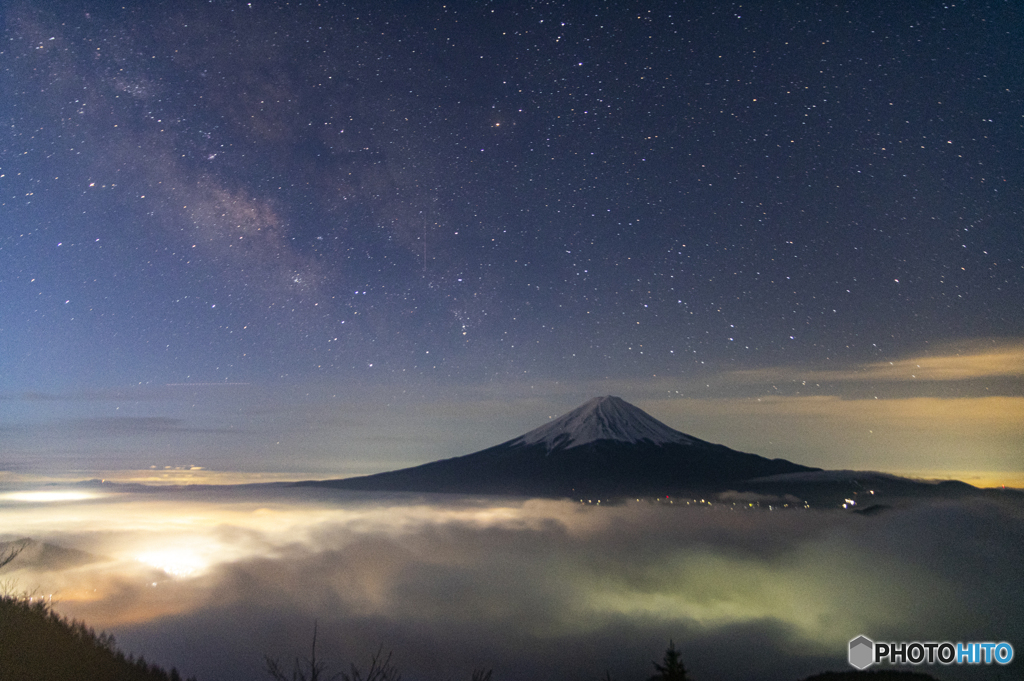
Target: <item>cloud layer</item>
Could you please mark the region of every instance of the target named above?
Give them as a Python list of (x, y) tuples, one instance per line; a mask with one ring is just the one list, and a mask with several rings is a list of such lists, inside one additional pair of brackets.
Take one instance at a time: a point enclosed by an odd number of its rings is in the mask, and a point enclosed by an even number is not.
[(53, 590), (59, 610), (114, 633), (125, 648), (203, 679), (259, 679), (263, 654), (289, 661), (307, 655), (315, 622), (323, 655), (335, 669), (362, 662), (381, 645), (392, 650), (405, 678), (467, 678), (473, 668), (494, 667), (496, 678), (596, 678), (608, 670), (616, 678), (643, 678), (672, 637), (696, 678), (799, 678), (824, 669), (844, 669), (846, 641), (861, 633), (878, 640), (1007, 640), (1017, 645), (1024, 635), (1018, 615), (1024, 602), (1017, 569), (1024, 546), (1023, 509), (988, 502), (916, 506), (868, 518), (822, 511), (777, 513), (734, 510), (730, 504), (696, 509), (634, 504), (608, 508), (583, 507), (566, 502), (397, 497), (386, 499), (261, 491), (259, 498), (239, 488), (224, 490), (165, 490), (47, 505), (1, 500), (8, 531), (87, 552), (96, 558), (73, 565), (8, 565), (9, 577), (46, 595)]

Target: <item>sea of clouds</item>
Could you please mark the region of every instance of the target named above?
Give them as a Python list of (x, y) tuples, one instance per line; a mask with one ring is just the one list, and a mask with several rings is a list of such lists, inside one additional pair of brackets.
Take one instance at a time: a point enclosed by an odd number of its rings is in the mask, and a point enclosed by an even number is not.
[[(33, 540), (0, 574), (5, 590), (51, 599), (57, 611), (114, 634), (122, 649), (204, 681), (270, 678), (264, 669), (266, 655), (290, 666), (295, 658), (307, 659), (316, 626), (318, 652), (331, 672), (366, 663), (383, 646), (406, 679), (468, 679), (473, 669), (493, 668), (495, 680), (512, 679), (645, 679), (673, 639), (694, 679), (797, 679), (828, 669), (846, 670), (846, 643), (860, 633), (878, 641), (1008, 641), (1024, 652), (1024, 581), (1019, 578), (1024, 546), (1024, 510), (1019, 503), (986, 500), (921, 502), (870, 515), (820, 510), (757, 511), (733, 499), (708, 505), (633, 503), (601, 507), (561, 501), (414, 495), (375, 495), (263, 486), (181, 488), (76, 488), (64, 493), (8, 490), (0, 494), (0, 541)], [(918, 669), (942, 678), (987, 677), (1008, 669), (933, 666)]]

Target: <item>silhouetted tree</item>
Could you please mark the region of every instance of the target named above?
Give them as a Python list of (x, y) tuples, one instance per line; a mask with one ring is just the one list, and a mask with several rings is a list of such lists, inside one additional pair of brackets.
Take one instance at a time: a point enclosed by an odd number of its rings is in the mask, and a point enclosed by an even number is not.
[(0, 554), (0, 568), (1, 568), (13, 561), (24, 549), (26, 545), (24, 545), (17, 547), (12, 547)]
[[(383, 645), (371, 657), (370, 664), (365, 673), (354, 664), (350, 664), (350, 672), (339, 672), (329, 677), (325, 676), (324, 665), (317, 657), (317, 627), (315, 623), (310, 657), (303, 664), (297, 657), (290, 677), (283, 671), (279, 662), (267, 656), (264, 657), (266, 670), (275, 681), (333, 681), (337, 679), (344, 681), (401, 681), (401, 674), (391, 662), (392, 653), (383, 654)], [(492, 681), (492, 670), (477, 669), (472, 672), (471, 681)]]
[(351, 675), (344, 673), (341, 674), (342, 681), (401, 681), (401, 675), (390, 661), (393, 654), (389, 651), (386, 657), (382, 657), (382, 645), (372, 657), (370, 665), (364, 677), (355, 664), (350, 664)]
[(657, 673), (650, 677), (650, 681), (687, 681), (687, 672), (680, 658), (681, 654), (679, 650), (675, 648), (674, 643), (670, 638), (670, 644), (663, 658), (663, 664), (653, 663), (657, 671)]
[(290, 679), (283, 671), (278, 661), (266, 655), (264, 659), (267, 672), (277, 681), (331, 681), (339, 678), (343, 681), (401, 681), (401, 675), (391, 662), (391, 651), (384, 657), (382, 645), (371, 658), (370, 665), (365, 674), (354, 663), (350, 665), (350, 673), (339, 672), (329, 677), (325, 676), (323, 661), (317, 660), (317, 626), (315, 622), (310, 656), (305, 662), (305, 668), (298, 658), (295, 659), (293, 670)]
[(0, 678), (22, 681), (51, 681), (55, 679), (72, 679), (79, 681), (181, 681), (176, 669), (170, 674), (154, 664), (147, 663), (141, 655), (137, 660), (116, 649), (113, 635), (97, 633), (83, 623), (62, 617), (52, 610), (48, 602), (24, 596), (0, 595)]
[[(290, 680), (281, 669), (279, 662), (267, 656), (264, 657), (267, 672), (277, 681), (320, 681), (324, 672), (324, 664), (317, 659), (317, 643), (318, 625), (315, 621), (311, 647), (311, 656), (306, 661), (309, 675), (296, 657)], [(330, 677), (330, 681), (339, 678), (340, 673)]]

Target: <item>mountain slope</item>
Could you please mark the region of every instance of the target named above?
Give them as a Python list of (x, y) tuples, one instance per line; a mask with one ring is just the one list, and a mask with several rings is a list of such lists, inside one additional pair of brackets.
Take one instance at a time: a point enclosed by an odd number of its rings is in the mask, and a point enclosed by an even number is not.
[(672, 429), (636, 407), (614, 396), (596, 398), (555, 420), (514, 439), (479, 452), (404, 469), (362, 477), (297, 484), (360, 490), (494, 494), (565, 497), (666, 495), (696, 490), (725, 489), (736, 482), (758, 477), (817, 470), (779, 459), (769, 459), (709, 443)]
[(80, 622), (69, 620), (58, 615), (42, 600), (32, 601), (7, 595), (0, 595), (0, 679), (16, 679), (20, 681), (51, 681), (57, 679), (84, 681), (182, 681), (178, 671), (173, 668), (169, 673), (144, 659), (127, 656), (116, 648), (113, 636), (97, 633)]

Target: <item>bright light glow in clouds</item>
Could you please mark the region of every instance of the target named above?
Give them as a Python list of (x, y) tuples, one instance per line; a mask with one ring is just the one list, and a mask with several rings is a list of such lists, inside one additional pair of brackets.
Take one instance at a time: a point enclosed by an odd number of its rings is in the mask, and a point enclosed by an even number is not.
[(702, 509), (655, 506), (643, 502), (614, 507), (586, 507), (566, 502), (404, 496), (374, 497), (309, 490), (195, 488), (154, 490), (43, 506), (14, 501), (9, 494), (0, 503), (6, 541), (26, 536), (65, 550), (31, 544), (1, 575), (22, 589), (52, 595), (59, 611), (113, 633), (127, 650), (204, 679), (260, 679), (263, 654), (287, 660), (306, 653), (314, 622), (318, 623), (323, 654), (335, 669), (366, 659), (381, 644), (391, 649), (406, 678), (467, 678), (472, 667), (494, 667), (496, 678), (597, 677), (607, 669), (618, 679), (645, 675), (670, 638), (680, 643), (695, 678), (796, 678), (827, 669), (843, 669), (845, 642), (859, 633), (890, 640), (1023, 640), (1024, 589), (1019, 581), (1019, 556), (1024, 554), (1024, 513), (1019, 505), (983, 501), (919, 505), (867, 516), (822, 511), (764, 512), (724, 503)]

